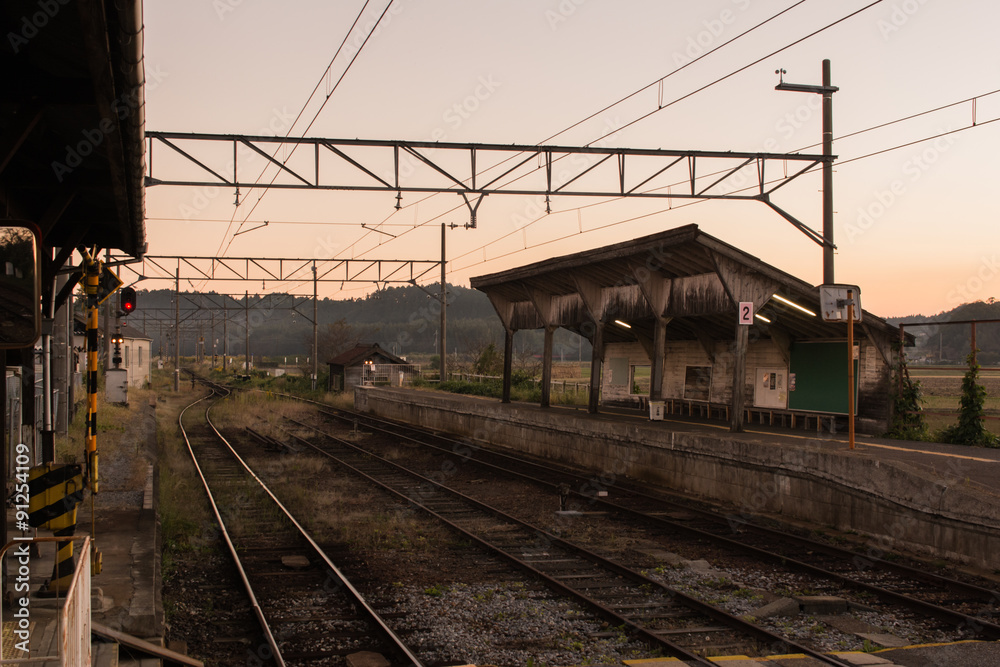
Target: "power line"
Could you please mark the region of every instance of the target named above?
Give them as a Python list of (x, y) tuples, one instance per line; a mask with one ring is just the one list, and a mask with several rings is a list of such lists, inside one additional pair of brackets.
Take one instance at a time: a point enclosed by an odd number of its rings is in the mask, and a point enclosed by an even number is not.
[[(361, 222), (335, 222), (288, 220), (245, 220), (244, 223), (276, 225), (305, 225), (328, 226), (348, 226), (357, 227), (362, 226), (367, 223)], [(147, 217), (146, 221), (183, 222), (214, 223), (226, 223), (230, 220), (224, 219), (192, 218), (160, 217)], [(414, 227), (416, 223), (392, 223), (385, 226), (398, 227)]]
[[(709, 50), (663, 76), (559, 131), (545, 139), (541, 140), (538, 144), (544, 144), (590, 120), (614, 107), (659, 84), (672, 76), (723, 48), (760, 28), (807, 1), (800, 0), (795, 3)], [(490, 171), (516, 158), (516, 154), (478, 172), (477, 176), (486, 174)], [(463, 208), (459, 205), (416, 226), (429, 224), (442, 217)], [(434, 197), (440, 193), (433, 193), (422, 198), (411, 204), (407, 204), (401, 208), (405, 209), (420, 204)], [(383, 225), (397, 213), (398, 209), (384, 218), (376, 227)], [(352, 246), (363, 240), (372, 232), (365, 232)], [(599, 139), (589, 142), (587, 146)]]
[[(453, 267), (451, 271), (460, 271), (532, 249), (559, 242), (582, 234), (606, 229), (674, 210), (703, 203), (709, 200), (696, 200), (600, 226), (590, 229), (569, 234), (520, 249), (508, 252), (489, 259), (471, 263), (457, 268)], [(982, 121), (978, 121), (968, 126), (930, 136), (841, 161), (836, 164), (840, 166), (910, 146), (1000, 121), (1000, 117)], [(482, 250), (525, 229), (543, 218), (540, 217), (522, 227), (479, 247), (453, 258), (452, 262)], [(567, 209), (563, 212), (577, 211), (619, 200), (616, 198), (571, 209)], [(868, 129), (874, 129), (912, 118), (924, 114), (921, 113)], [(760, 186), (755, 184), (735, 191), (736, 192), (753, 190)], [(813, 172), (821, 167), (809, 168), (805, 173)], [(781, 179), (773, 179), (765, 184), (777, 182)], [(935, 110), (955, 106), (951, 104), (939, 108)], [(859, 134), (869, 130), (863, 130), (853, 134)]]
[[(364, 4), (348, 30), (326, 68), (286, 133), (286, 137), (290, 136), (295, 126), (298, 122), (308, 106), (319, 87), (327, 76), (335, 61), (366, 9), (370, 0), (366, 0)], [(236, 216), (237, 211), (234, 207), (234, 211), (229, 221), (229, 225), (224, 235), (216, 254), (220, 254), (223, 245), (229, 237), (229, 233)], [(265, 166), (261, 171), (256, 180), (259, 181), (263, 176), (267, 167)], [(278, 152), (279, 146), (272, 155), (272, 159)], [(239, 224), (241, 226), (247, 221), (245, 220)]]
[[(360, 46), (336, 82), (326, 96), (319, 108), (314, 115), (312, 119), (303, 132), (302, 137), (306, 134), (316, 121), (330, 99), (341, 83), (344, 79), (370, 39), (377, 29), (382, 20), (392, 5), (394, 0), (389, 0), (385, 8), (374, 23)], [(360, 17), (368, 3), (368, 0), (366, 2), (351, 28), (338, 48), (337, 54), (343, 46)], [(262, 199), (268, 191), (268, 187), (265, 186), (264, 191), (258, 198), (244, 220), (248, 219)], [(224, 255), (233, 242), (234, 236), (228, 242), (225, 249), (216, 254)], [(274, 175), (268, 185), (272, 185), (280, 174), (280, 169)], [(294, 146), (285, 161), (286, 162), (296, 150)], [(266, 171), (267, 167), (266, 165), (261, 175)], [(325, 71), (323, 77), (327, 74)], [(318, 88), (318, 84), (314, 91)]]
[[(739, 68), (663, 105), (658, 106), (658, 108), (639, 117), (622, 126), (591, 141), (587, 145), (600, 141), (663, 110), (668, 108), (742, 72), (760, 63), (821, 33), (844, 22), (884, 1), (882, 0), (875, 0), (868, 4), (818, 29)], [(430, 223), (463, 207), (459, 205), (421, 224), (421, 226)], [(504, 186), (526, 177), (528, 173), (505, 182)], [(715, 50), (750, 32), (750, 30), (719, 46)], [(777, 17), (798, 5), (793, 5), (765, 22)], [(364, 239), (368, 234), (361, 236), (356, 243)], [(679, 70), (674, 71), (664, 77), (664, 79)], [(396, 238), (403, 236), (409, 232), (404, 232)], [(752, 30), (762, 24), (750, 29)]]

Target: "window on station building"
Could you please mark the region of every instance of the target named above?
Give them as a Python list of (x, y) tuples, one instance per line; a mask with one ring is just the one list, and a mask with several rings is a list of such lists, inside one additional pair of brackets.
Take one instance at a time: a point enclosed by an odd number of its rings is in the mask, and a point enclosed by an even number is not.
[(634, 395), (650, 395), (651, 379), (651, 365), (633, 365), (631, 368), (631, 389), (630, 393)]
[(712, 366), (686, 366), (685, 381), (684, 398), (689, 400), (710, 401), (711, 391)]

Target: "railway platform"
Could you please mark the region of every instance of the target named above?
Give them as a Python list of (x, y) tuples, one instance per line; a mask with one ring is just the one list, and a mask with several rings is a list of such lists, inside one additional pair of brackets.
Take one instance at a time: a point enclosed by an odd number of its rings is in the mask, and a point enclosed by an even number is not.
[[(93, 513), (89, 494), (79, 506), (75, 536), (90, 536), (93, 546), (91, 554), (100, 552), (101, 572), (90, 577), (90, 603), (91, 657), (93, 665), (143, 665), (154, 654), (171, 655), (184, 664), (201, 664), (163, 649), (164, 619), (160, 587), (160, 537), (155, 505), (155, 467), (149, 463), (139, 490), (117, 491), (111, 477), (120, 471), (110, 466), (102, 470), (106, 488), (94, 498)], [(40, 543), (30, 560), (28, 619), (30, 634), (27, 653), (17, 649), (15, 609), (11, 604), (18, 597), (12, 586), (14, 572), (18, 565), (5, 558), (8, 575), (8, 591), (3, 602), (3, 660), (18, 660), (60, 655), (60, 611), (66, 603), (65, 596), (51, 598), (37, 595), (52, 577), (56, 550), (52, 543)], [(153, 460), (156, 449), (155, 413), (152, 406), (144, 406), (139, 417), (119, 437), (130, 452), (151, 454), (141, 460)], [(7, 509), (8, 535), (17, 535), (14, 509)], [(76, 545), (73, 564), (81, 565), (79, 549)], [(37, 536), (51, 536), (51, 531), (37, 529)], [(57, 665), (59, 661), (53, 660), (42, 664)]]
[(366, 387), (355, 390), (355, 408), (381, 417), (419, 423), (424, 426), (590, 470), (603, 477), (621, 477), (733, 508), (739, 515), (771, 517), (787, 522), (851, 532), (868, 537), (875, 552), (897, 549), (958, 562), (989, 573), (1000, 569), (1000, 451), (927, 443), (915, 443), (858, 437), (854, 450), (849, 450), (846, 435), (749, 423), (741, 433), (734, 433), (722, 422), (671, 416), (654, 422), (638, 411), (607, 409), (591, 415), (584, 406), (542, 408), (534, 404), (514, 403), (430, 391)]
[[(922, 470), (941, 480), (960, 480), (965, 484), (1000, 500), (1000, 449), (977, 448), (941, 443), (904, 441), (857, 434), (855, 440), (855, 454), (900, 464)], [(792, 446), (806, 444), (810, 447), (828, 451), (850, 453), (847, 433), (816, 432), (810, 429), (798, 429), (754, 423), (747, 423), (742, 434), (736, 436)], [(720, 421), (685, 417), (674, 415), (662, 419), (664, 427), (679, 433), (706, 434), (729, 434), (729, 425)], [(641, 411), (610, 408), (593, 417), (619, 419), (625, 422), (649, 422), (648, 415)], [(556, 406), (560, 410), (571, 410), (575, 414), (586, 413), (585, 408)], [(1000, 502), (996, 510), (1000, 518)]]

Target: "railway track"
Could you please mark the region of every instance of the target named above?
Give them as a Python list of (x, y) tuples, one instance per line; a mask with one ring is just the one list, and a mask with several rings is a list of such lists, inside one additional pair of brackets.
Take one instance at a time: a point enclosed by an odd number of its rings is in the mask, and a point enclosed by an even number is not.
[[(574, 499), (567, 506), (611, 512), (612, 516), (638, 522), (669, 536), (685, 535), (689, 538), (824, 579), (951, 625), (967, 636), (993, 640), (1000, 639), (1000, 624), (996, 624), (1000, 595), (996, 590), (900, 564), (872, 554), (864, 554), (757, 524), (743, 516), (723, 515), (694, 507), (690, 504), (650, 495), (615, 483), (611, 480), (586, 477), (568, 470), (504, 453), (474, 447), (475, 455), (469, 458), (470, 444), (408, 425), (400, 424), (349, 411), (332, 411), (325, 406), (320, 411), (330, 417), (434, 449), (441, 455), (456, 458), (459, 451), (466, 465), (482, 466), (491, 472), (518, 478), (547, 489), (556, 496), (563, 493)], [(608, 498), (601, 497), (600, 492), (608, 492)]]
[[(808, 655), (821, 664), (844, 665), (841, 660), (810, 649), (671, 588), (651, 578), (445, 486), (429, 478), (326, 433), (319, 442), (290, 433), (291, 439), (330, 458), (338, 465), (428, 513), (478, 545), (546, 583), (552, 589), (577, 600), (617, 628), (625, 630), (651, 647), (691, 664), (712, 665), (707, 656), (728, 654), (763, 655), (792, 652)], [(291, 419), (302, 428), (314, 428)]]
[[(346, 655), (368, 650), (384, 655), (392, 665), (421, 667), (422, 663), (370, 606), (319, 545), (243, 461), (211, 422), (210, 411), (214, 400), (229, 393), (222, 385), (205, 383), (213, 387), (213, 395), (194, 402), (181, 412), (178, 422), (220, 528), (220, 534), (237, 568), (267, 646), (252, 653), (269, 658), (274, 665), (342, 665)], [(203, 401), (207, 406), (204, 411), (191, 410)]]

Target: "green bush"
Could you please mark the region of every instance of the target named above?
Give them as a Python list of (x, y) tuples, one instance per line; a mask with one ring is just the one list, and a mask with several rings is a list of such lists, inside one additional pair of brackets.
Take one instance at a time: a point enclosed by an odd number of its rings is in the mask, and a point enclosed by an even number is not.
[(940, 432), (938, 440), (945, 443), (987, 447), (1000, 447), (1000, 439), (986, 429), (983, 418), (986, 393), (985, 387), (978, 383), (978, 379), (980, 366), (977, 362), (974, 353), (967, 356), (968, 370), (963, 378), (959, 420), (957, 424), (947, 428)]

